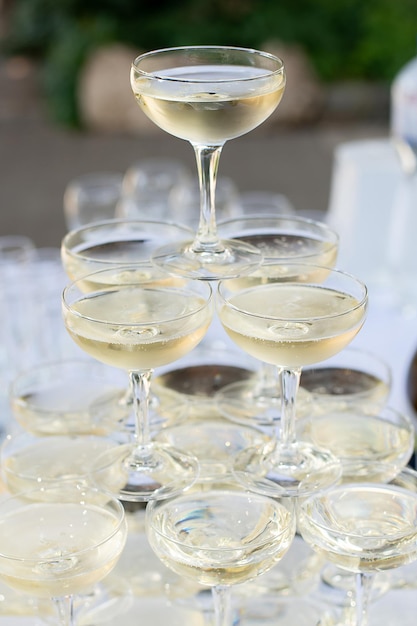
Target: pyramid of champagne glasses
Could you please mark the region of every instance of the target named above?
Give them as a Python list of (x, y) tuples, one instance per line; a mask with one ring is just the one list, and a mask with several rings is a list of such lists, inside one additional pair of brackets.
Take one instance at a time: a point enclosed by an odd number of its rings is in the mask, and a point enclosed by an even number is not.
[[(62, 323), (89, 363), (78, 371), (79, 389), (93, 385), (92, 363), (122, 376), (110, 395), (102, 394), (85, 413), (76, 407), (77, 385), (58, 392), (42, 386), (42, 406), (32, 409), (31, 395), (19, 389), (17, 378), (11, 402), (21, 430), (9, 436), (2, 446), (0, 458), (5, 488), (11, 495), (0, 502), (0, 518), (4, 539), (0, 548), (0, 581), (27, 594), (55, 600), (62, 625), (137, 623), (137, 615), (151, 597), (180, 614), (180, 624), (222, 626), (260, 624), (318, 626), (367, 625), (379, 569), (387, 574), (377, 593), (393, 593), (392, 571), (417, 562), (417, 473), (405, 468), (413, 452), (415, 433), (411, 419), (389, 404), (390, 375), (359, 350), (346, 365), (336, 365), (365, 324), (369, 294), (363, 282), (337, 266), (338, 235), (324, 223), (292, 215), (246, 215), (225, 221), (216, 220), (215, 193), (217, 171), (223, 144), (258, 127), (276, 110), (285, 90), (284, 62), (268, 52), (224, 46), (192, 46), (146, 52), (133, 61), (129, 80), (139, 108), (161, 129), (192, 144), (196, 156), (200, 196), (198, 227), (151, 219), (114, 218), (70, 231), (61, 242), (62, 263), (69, 281), (62, 295)], [(117, 589), (129, 590), (122, 598), (134, 597), (133, 607), (102, 586), (111, 570)], [(50, 413), (50, 408), (61, 393), (71, 411)], [(49, 365), (48, 380), (58, 376), (58, 365)]]

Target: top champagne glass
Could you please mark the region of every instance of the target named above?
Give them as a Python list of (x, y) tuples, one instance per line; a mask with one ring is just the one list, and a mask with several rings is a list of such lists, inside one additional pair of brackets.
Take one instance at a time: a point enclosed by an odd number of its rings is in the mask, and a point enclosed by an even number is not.
[(139, 56), (134, 60), (131, 70), (131, 85), (139, 106), (153, 122), (168, 133), (190, 142), (195, 151), (200, 187), (200, 221), (194, 240), (164, 245), (154, 253), (154, 262), (170, 272), (192, 278), (211, 280), (236, 277), (251, 271), (262, 262), (262, 255), (258, 249), (238, 240), (220, 240), (217, 231), (215, 209), (215, 185), (220, 154), (226, 141), (240, 136), (256, 128), (271, 115), (281, 100), (285, 87), (285, 75), (283, 61), (268, 53), (246, 48), (207, 46), (189, 46), (152, 51)]

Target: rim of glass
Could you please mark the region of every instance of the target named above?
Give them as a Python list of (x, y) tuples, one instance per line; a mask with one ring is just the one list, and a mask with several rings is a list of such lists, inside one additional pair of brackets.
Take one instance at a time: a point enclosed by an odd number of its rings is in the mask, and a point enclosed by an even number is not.
[[(291, 215), (271, 213), (265, 213), (251, 213), (239, 215), (221, 220), (218, 221), (218, 227), (227, 226), (230, 224), (247, 221), (249, 223), (253, 221), (254, 222), (265, 220), (269, 220), (279, 222), (285, 222), (298, 224), (307, 224), (318, 228), (316, 230), (321, 230), (332, 235), (332, 236), (336, 242), (340, 240), (340, 235), (325, 222), (308, 217), (299, 215)], [(259, 228), (263, 228), (261, 224)], [(267, 225), (265, 228), (269, 228)]]
[[(265, 315), (261, 313), (256, 314), (252, 312), (233, 305), (226, 296), (222, 293), (222, 289), (227, 287), (227, 283), (231, 283), (236, 282), (236, 279), (226, 279), (218, 281), (217, 293), (224, 305), (238, 312), (239, 314), (266, 320), (281, 321), (285, 321), (310, 322), (314, 321), (339, 318), (351, 313), (367, 305), (368, 299), (368, 290), (366, 285), (359, 279), (350, 273), (329, 267), (295, 261), (291, 262), (277, 258), (267, 265), (282, 265), (286, 267), (302, 267), (326, 271), (330, 275), (342, 276), (351, 281), (358, 289), (362, 291), (362, 296), (356, 305), (338, 313), (316, 316), (296, 317)], [(323, 281), (304, 281), (290, 280), (278, 281), (271, 283), (261, 284), (244, 288), (232, 292), (233, 296), (243, 292), (255, 291), (258, 289), (273, 289), (280, 286), (297, 285), (316, 285), (320, 287), (326, 288), (326, 279)], [(341, 288), (339, 292), (350, 293), (345, 289)]]
[[(72, 357), (41, 362), (36, 364), (30, 368), (20, 370), (10, 384), (10, 388), (13, 392), (16, 387), (23, 383), (27, 379), (29, 384), (33, 381), (37, 382), (39, 375), (43, 381), (55, 384), (62, 381), (56, 378), (56, 368), (65, 369), (70, 369), (76, 371), (87, 366), (90, 370), (97, 370), (101, 374), (105, 374), (107, 380), (107, 374), (110, 366), (104, 366), (99, 361), (90, 360), (88, 356)], [(41, 374), (47, 374), (51, 368), (55, 376), (55, 380), (48, 376), (45, 380)]]
[[(173, 221), (149, 220), (145, 219), (123, 218), (112, 219), (102, 220), (81, 226), (66, 233), (63, 238), (60, 247), (70, 254), (82, 256), (82, 251), (78, 252), (68, 246), (68, 242), (84, 233), (99, 231), (108, 227), (115, 227), (127, 225), (131, 225), (135, 226), (139, 225), (150, 226), (161, 226), (170, 228), (173, 227), (179, 232), (184, 231), (184, 236), (188, 235), (193, 236), (194, 232), (191, 228), (184, 224), (177, 223)], [(101, 243), (99, 242), (93, 242), (88, 239), (88, 243)], [(146, 234), (147, 230), (143, 232)]]
[[(37, 485), (42, 484), (45, 490), (61, 487), (67, 488), (79, 484), (83, 484), (91, 473), (91, 469), (87, 469), (82, 473), (64, 476), (50, 477), (40, 477), (35, 474), (21, 473), (17, 473), (10, 469), (6, 468), (4, 472), (7, 483), (9, 478), (12, 480), (19, 480), (30, 481), (33, 487), (27, 487), (35, 490)], [(68, 439), (68, 440), (82, 437), (84, 435), (69, 435), (58, 435), (43, 437), (42, 438), (48, 440), (45, 442), (53, 446), (57, 439)], [(1, 448), (1, 452), (5, 459), (10, 458), (14, 456), (13, 451), (8, 451), (4, 441)], [(85, 435), (92, 445), (91, 439), (98, 439), (101, 435)], [(77, 455), (77, 449), (71, 451)], [(31, 436), (36, 439), (36, 434)], [(22, 435), (28, 434), (23, 432)]]
[[(390, 488), (394, 487), (396, 498), (400, 492), (409, 494), (417, 502), (417, 493), (406, 487), (400, 485), (396, 485), (389, 481), (385, 483), (379, 482), (360, 482), (356, 483), (351, 481), (348, 483), (336, 486), (325, 492), (318, 493), (308, 498), (300, 505), (300, 509), (308, 521), (315, 526), (329, 532), (334, 536), (352, 537), (353, 538), (364, 539), (364, 535), (354, 531), (347, 534), (345, 529), (338, 530), (323, 521), (317, 520), (314, 516), (314, 512), (323, 500), (327, 499), (329, 495), (342, 493), (342, 497), (346, 492), (359, 490), (364, 491), (369, 494), (370, 490), (375, 492), (388, 493), (393, 493)], [(417, 520), (414, 525), (409, 523), (407, 533), (401, 532), (392, 533), (388, 536), (383, 532), (371, 538), (375, 538), (385, 537), (391, 542), (396, 539), (403, 539), (416, 533), (417, 527)], [(402, 471), (400, 471), (397, 476), (393, 475), (392, 482), (401, 476)], [(369, 461), (371, 466), (377, 466), (378, 462)], [(379, 462), (380, 466), (386, 468), (387, 464)]]
[[(263, 235), (282, 236), (296, 234), (307, 234), (302, 231), (298, 232), (295, 227), (298, 225), (315, 227), (311, 234), (312, 238), (323, 243), (326, 252), (339, 247), (340, 237), (338, 233), (324, 222), (303, 216), (279, 215), (268, 213), (261, 213), (257, 214), (249, 214), (220, 220), (217, 225), (220, 235), (223, 228), (227, 229), (235, 224), (239, 227), (239, 223), (243, 224), (238, 234), (234, 237), (231, 232), (224, 233), (229, 238), (236, 238), (258, 234)], [(271, 258), (271, 260), (277, 262), (286, 260), (303, 263), (303, 258), (306, 261), (310, 256), (314, 258), (317, 254), (313, 252), (310, 254), (304, 254), (299, 257), (297, 255), (270, 257), (267, 254), (265, 260)], [(280, 232), (278, 223), (288, 224), (288, 231), (283, 230)], [(250, 233), (251, 221), (254, 225), (255, 233)], [(248, 234), (245, 233), (245, 221), (248, 225)], [(270, 220), (271, 224), (266, 224), (262, 222)], [(293, 224), (294, 232), (290, 229)], [(272, 223), (277, 222), (277, 227)]]
[[(233, 83), (250, 82), (261, 78), (267, 76), (283, 74), (285, 70), (284, 62), (281, 58), (271, 53), (253, 48), (249, 48), (233, 46), (199, 45), (197, 46), (183, 46), (162, 48), (148, 51), (137, 56), (133, 61), (131, 65), (131, 69), (142, 76), (154, 79), (185, 83), (224, 83), (222, 82)], [(165, 69), (149, 72), (142, 69), (138, 66), (141, 62), (157, 55), (191, 52), (201, 52), (205, 50), (222, 52), (227, 51), (252, 55), (256, 55), (278, 64), (280, 66), (276, 70), (263, 68), (265, 72), (254, 77), (232, 78), (203, 79), (198, 77), (192, 78), (180, 78), (173, 76), (164, 74)], [(239, 65), (235, 62), (234, 65)]]
[[(146, 509), (146, 522), (156, 534), (167, 539), (172, 543), (176, 545), (190, 547), (189, 543), (171, 537), (169, 534), (160, 530), (155, 526), (154, 519), (158, 514), (157, 507), (166, 507), (172, 504), (174, 505), (182, 500), (192, 500), (206, 499), (210, 494), (231, 496), (231, 491), (226, 489), (202, 491), (201, 493), (186, 494), (183, 496), (177, 496), (170, 501), (164, 500), (150, 500)], [(285, 509), (288, 515), (288, 523), (280, 529), (274, 538), (278, 538), (287, 533), (290, 528), (295, 526), (295, 515), (291, 509), (275, 499), (269, 497), (255, 492), (237, 491), (232, 493), (233, 495), (244, 496), (247, 498), (255, 498), (273, 507)], [(263, 539), (259, 539), (249, 544), (253, 547), (260, 547), (271, 544), (271, 537)], [(222, 547), (220, 552), (234, 553), (240, 547), (237, 545), (233, 547)], [(210, 553), (219, 551), (219, 547), (205, 547), (200, 550)]]
[[(359, 410), (355, 408), (350, 408), (343, 411), (344, 412), (337, 415), (343, 419), (351, 414), (362, 417), (369, 417), (384, 422), (406, 425), (411, 428), (413, 424), (412, 418), (405, 412), (387, 404), (375, 412), (370, 412), (365, 409)], [(300, 417), (300, 423), (305, 422), (311, 423), (315, 420), (319, 423), (321, 419), (325, 419), (328, 415), (325, 413), (321, 415), (312, 415), (304, 417)], [(340, 396), (336, 396), (342, 398), (349, 397), (349, 394), (341, 394)], [(379, 461), (375, 461), (375, 465), (378, 465)], [(391, 465), (395, 466), (395, 462)]]
[[(62, 506), (66, 504), (86, 505), (82, 498), (84, 493), (101, 495), (107, 498), (106, 504), (111, 503), (117, 523), (110, 533), (104, 538), (93, 543), (88, 547), (68, 553), (64, 558), (85, 554), (105, 544), (118, 534), (122, 528), (126, 523), (125, 509), (121, 501), (104, 490), (100, 490), (93, 487), (83, 488), (80, 492), (80, 499), (68, 502), (65, 500), (32, 500), (28, 498), (30, 494), (37, 493), (41, 491), (58, 490), (59, 485), (51, 484), (41, 487), (25, 490), (7, 497), (0, 502), (0, 511), (2, 506), (12, 502), (21, 499), (23, 508), (29, 508), (41, 504), (45, 504), (55, 506)], [(29, 558), (22, 556), (16, 556), (0, 551), (0, 559), (24, 563), (35, 563), (57, 561), (56, 555), (49, 557)], [(93, 501), (92, 503), (103, 509), (103, 503), (97, 503)], [(17, 509), (13, 508), (7, 515), (15, 513)], [(76, 485), (74, 482), (74, 490), (76, 490)]]
[[(165, 317), (152, 321), (152, 325), (169, 323), (175, 321), (185, 320), (195, 315), (210, 306), (213, 296), (213, 289), (208, 281), (196, 281), (192, 279), (186, 281), (187, 285), (175, 286), (151, 286), (148, 284), (135, 281), (123, 283), (119, 286), (112, 284), (111, 286), (104, 284), (102, 289), (98, 288), (88, 293), (83, 292), (79, 286), (84, 282), (91, 280), (100, 275), (111, 272), (114, 273), (114, 268), (106, 268), (91, 273), (74, 280), (65, 287), (62, 293), (62, 303), (66, 310), (70, 312), (72, 316), (99, 324), (112, 325), (118, 327), (124, 327), (128, 326), (132, 328), (148, 327), (151, 321), (133, 322), (125, 322), (113, 320), (103, 320), (85, 315), (73, 309), (72, 304), (68, 302), (68, 296), (71, 291), (75, 290), (79, 290), (79, 296), (73, 302), (92, 297), (98, 293), (108, 293), (117, 290), (124, 290), (133, 287), (148, 292), (177, 293), (183, 289), (187, 290), (189, 285), (204, 285), (203, 289), (207, 291), (202, 304), (194, 309), (183, 314), (175, 316)], [(130, 269), (137, 270), (137, 265), (118, 265), (117, 269), (122, 271)]]
[[(111, 380), (112, 384), (112, 388), (116, 389), (117, 382), (114, 378), (114, 372), (110, 366), (106, 366), (102, 363), (98, 361), (89, 360), (89, 357), (82, 357), (60, 360), (49, 361), (35, 365), (32, 369), (27, 369), (23, 370), (14, 378), (9, 387), (9, 398), (15, 404), (20, 404), (22, 393), (26, 394), (29, 389), (30, 392), (36, 382), (48, 382), (69, 384), (64, 378), (56, 377), (58, 369), (70, 369), (79, 373), (80, 369), (88, 368), (89, 377), (95, 381), (101, 382), (105, 385)], [(25, 401), (25, 405), (36, 408), (37, 413), (45, 418), (62, 414), (77, 414), (80, 412), (76, 409), (69, 412), (67, 408), (52, 408), (42, 407), (29, 401)], [(120, 385), (120, 391), (123, 392), (123, 387)], [(4, 444), (0, 444), (0, 451), (2, 446)], [(70, 436), (68, 435), (57, 435), (60, 436)], [(51, 377), (51, 372), (55, 378)]]

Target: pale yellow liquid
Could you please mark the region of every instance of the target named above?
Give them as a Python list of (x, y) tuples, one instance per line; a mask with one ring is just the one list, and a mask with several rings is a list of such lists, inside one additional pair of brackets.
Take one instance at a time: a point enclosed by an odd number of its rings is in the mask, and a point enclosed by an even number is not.
[[(211, 308), (205, 305), (204, 299), (188, 292), (148, 290), (132, 287), (98, 293), (81, 299), (72, 305), (72, 311), (64, 310), (64, 317), (67, 328), (75, 342), (86, 352), (98, 360), (113, 366), (132, 371), (151, 369), (170, 363), (180, 358), (194, 348), (204, 336), (211, 320)], [(79, 318), (77, 312), (85, 317)]]
[[(222, 305), (219, 312), (220, 319), (227, 333), (239, 347), (261, 361), (279, 366), (300, 367), (327, 359), (342, 350), (355, 336), (364, 322), (364, 309), (355, 298), (347, 294), (315, 285), (280, 283), (275, 283), (243, 291), (231, 296), (229, 300), (230, 306)], [(276, 319), (268, 319), (268, 315)], [(241, 313), (245, 311), (250, 314)]]
[(324, 282), (330, 270), (330, 266), (316, 266), (312, 264), (306, 272), (306, 267), (303, 262), (304, 273), (300, 274), (300, 266), (294, 264), (293, 260), (289, 265), (278, 259), (276, 263), (269, 261), (263, 262), (260, 267), (250, 274), (229, 280), (229, 287), (233, 290), (239, 291), (245, 289), (249, 289), (261, 285), (265, 285), (273, 283), (292, 282)]
[(275, 74), (253, 67), (221, 65), (217, 66), (206, 66), (184, 67), (164, 70), (163, 75), (168, 79), (159, 81), (139, 76), (132, 72), (132, 88), (138, 104), (148, 117), (158, 126), (170, 134), (197, 144), (216, 145), (251, 131), (268, 118), (280, 102), (285, 88), (285, 79), (282, 74)]
[(184, 281), (178, 277), (168, 275), (150, 266), (139, 267), (134, 270), (124, 270), (116, 269), (112, 272), (108, 271), (104, 272), (100, 275), (95, 272), (83, 278), (79, 279), (79, 287), (86, 293), (90, 293), (105, 288), (117, 287), (121, 285), (140, 285), (148, 287), (170, 287), (181, 286)]
[(354, 572), (367, 572), (390, 569), (403, 565), (417, 558), (417, 493), (401, 489), (391, 485), (384, 486), (367, 484), (351, 484), (330, 490), (328, 495), (321, 498), (320, 515), (312, 517), (309, 501), (303, 505), (299, 523), (301, 532), (306, 541), (327, 560), (331, 561), (344, 568)]
[[(252, 510), (250, 503), (245, 514), (241, 512), (237, 503), (234, 511), (230, 501), (230, 494), (225, 492), (219, 494), (213, 505), (204, 515), (198, 516), (199, 500), (194, 500), (194, 504), (190, 506), (180, 504), (172, 516), (164, 516), (163, 511), (152, 518), (152, 523), (148, 528), (148, 535), (151, 546), (163, 563), (178, 574), (206, 586), (237, 584), (247, 581), (270, 569), (288, 550), (294, 535), (294, 526), (290, 519), (290, 512), (280, 504), (271, 500), (271, 507), (260, 510), (254, 503)], [(247, 497), (242, 492), (242, 499)]]
[(254, 271), (247, 275), (234, 279), (228, 283), (231, 290), (239, 290), (251, 288), (260, 284), (264, 285), (277, 282), (323, 282), (327, 277), (331, 269), (336, 263), (338, 247), (335, 243), (319, 239), (312, 236), (297, 234), (276, 234), (261, 233), (238, 236), (236, 238), (256, 247), (264, 256), (264, 262)]
[(35, 389), (30, 393), (12, 397), (11, 402), (12, 411), (16, 419), (25, 430), (39, 436), (59, 434), (89, 434), (102, 435), (114, 430), (121, 421), (128, 416), (130, 407), (125, 402), (127, 383), (125, 388), (118, 388), (109, 384), (105, 387), (89, 379), (73, 381), (77, 383), (76, 394), (71, 385), (60, 383), (53, 384), (45, 389), (41, 387), (37, 390)]
[[(147, 245), (141, 240), (122, 240), (105, 242), (97, 244), (83, 244), (69, 252), (64, 246), (61, 251), (61, 255), (65, 271), (71, 280), (84, 278), (80, 283), (80, 288), (86, 292), (91, 292), (104, 286), (109, 287), (124, 284), (147, 284), (147, 286), (173, 286), (182, 284), (183, 280), (178, 277), (171, 276), (152, 266), (150, 262), (150, 256), (156, 245), (154, 241)], [(96, 274), (92, 279), (91, 274), (107, 268), (107, 271)], [(129, 268), (121, 268), (117, 266), (132, 264)], [(114, 269), (110, 268), (114, 262)]]
[[(117, 531), (119, 521), (114, 515), (98, 506), (63, 503), (58, 504), (42, 503), (31, 503), (17, 511), (8, 514), (0, 519), (0, 577), (5, 583), (18, 590), (33, 596), (46, 597), (57, 597), (85, 591), (105, 577), (114, 566), (123, 548), (125, 540), (124, 529)], [(113, 533), (113, 537), (105, 541)], [(3, 555), (11, 555), (9, 559)]]
[[(330, 268), (334, 266), (337, 257), (338, 247), (334, 242), (328, 241), (304, 234), (290, 233), (275, 233), (258, 233), (238, 235), (238, 239), (254, 246), (261, 251), (267, 261), (267, 265), (263, 264), (250, 275), (265, 275), (273, 278), (272, 268), (277, 271), (277, 265), (272, 264), (272, 260), (282, 261), (287, 260), (293, 263), (297, 261), (301, 263), (308, 263), (322, 268), (312, 268), (311, 276), (310, 280), (317, 280), (313, 277), (320, 276), (323, 272), (323, 267)], [(282, 269), (283, 277), (288, 276), (290, 268), (283, 264)], [(272, 267), (268, 268), (270, 262)]]
[(13, 493), (17, 493), (32, 489), (41, 484), (50, 484), (61, 480), (88, 483), (91, 466), (97, 455), (112, 447), (118, 445), (97, 437), (41, 437), (19, 448), (7, 455), (7, 446), (5, 447), (6, 457), (3, 453), (2, 465), (3, 473), (8, 490)]
[(413, 427), (390, 422), (377, 415), (358, 414), (351, 411), (336, 411), (323, 415), (315, 415), (310, 419), (301, 420), (298, 430), (302, 439), (310, 441), (318, 447), (329, 450), (341, 460), (351, 478), (355, 478), (354, 473), (355, 466), (360, 469), (361, 465), (355, 462), (362, 460), (374, 460), (383, 463), (396, 463), (404, 466), (408, 461), (412, 453), (414, 441)]

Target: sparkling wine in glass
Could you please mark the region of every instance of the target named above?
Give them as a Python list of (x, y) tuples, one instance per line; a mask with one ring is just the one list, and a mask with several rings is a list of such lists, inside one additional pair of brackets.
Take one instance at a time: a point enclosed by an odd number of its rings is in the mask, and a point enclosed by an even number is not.
[(56, 602), (61, 626), (75, 626), (73, 603), (74, 596), (84, 593), (107, 576), (115, 566), (124, 547), (127, 535), (127, 527), (123, 507), (117, 499), (104, 492), (79, 486), (57, 486), (41, 487), (2, 499), (0, 503), (0, 579), (16, 591), (39, 598), (51, 598)]
[[(87, 292), (108, 286), (135, 282), (150, 286), (155, 285), (180, 285), (184, 279), (169, 274), (151, 264), (151, 257), (154, 250), (163, 244), (174, 241), (181, 241), (192, 234), (192, 230), (183, 225), (167, 221), (126, 218), (120, 218), (87, 225), (69, 232), (63, 239), (61, 245), (61, 257), (64, 268), (70, 280), (85, 278), (81, 288)], [(150, 397), (151, 419), (153, 425), (163, 426), (170, 423), (171, 419), (177, 420), (183, 412), (179, 396), (168, 389), (160, 389), (156, 392), (155, 387)], [(132, 404), (133, 390), (128, 388), (125, 395), (125, 405), (131, 409)], [(96, 281), (101, 280), (102, 284), (90, 281), (93, 273)], [(96, 274), (105, 269), (110, 270)], [(128, 429), (131, 425), (127, 422)]]
[(101, 171), (82, 175), (71, 180), (67, 185), (64, 191), (63, 204), (64, 219), (68, 230), (72, 230), (87, 224), (115, 217), (118, 205), (121, 201), (123, 193), (123, 175), (118, 172)]
[[(382, 482), (350, 482), (332, 487), (322, 493), (317, 492), (300, 503), (298, 511), (298, 527), (305, 541), (332, 563), (356, 575), (356, 615), (355, 626), (367, 626), (369, 617), (369, 603), (374, 577), (377, 572), (388, 571), (415, 561), (417, 557), (417, 494), (415, 487), (409, 488), (407, 475), (413, 470), (407, 469), (395, 476), (395, 466), (392, 470), (392, 479)], [(370, 475), (378, 475), (378, 471), (370, 467)]]
[(196, 156), (200, 190), (200, 215), (198, 228), (194, 238), (185, 240), (181, 243), (163, 246), (154, 255), (154, 262), (173, 273), (206, 280), (233, 277), (246, 273), (261, 263), (262, 257), (257, 248), (238, 240), (223, 240), (219, 238), (216, 225), (215, 190), (219, 159), (225, 142), (250, 132), (265, 121), (278, 106), (285, 89), (285, 74), (283, 61), (268, 53), (251, 49), (222, 46), (186, 46), (150, 51), (137, 57), (132, 64), (130, 79), (134, 95), (141, 110), (162, 130), (191, 143)]
[[(300, 216), (264, 214), (257, 213), (219, 222), (219, 235), (226, 237), (235, 238), (254, 246), (260, 250), (264, 258), (262, 265), (250, 274), (241, 278), (241, 284), (247, 287), (258, 284), (261, 279), (265, 282), (281, 279), (276, 266), (277, 261), (283, 264), (282, 280), (286, 279), (285, 261), (300, 262), (323, 266), (334, 267), (337, 258), (339, 239), (337, 233), (324, 223)], [(277, 381), (277, 368), (272, 364), (263, 362), (258, 375), (251, 381), (236, 381), (220, 390), (216, 397), (219, 410), (227, 417), (239, 423), (264, 426), (271, 426), (279, 417), (281, 398)], [(299, 392), (299, 402), (304, 392), (301, 388)]]
[(90, 283), (102, 284), (97, 290), (86, 293), (83, 289), (85, 277), (73, 282), (63, 292), (63, 316), (67, 330), (76, 343), (93, 358), (128, 372), (133, 392), (136, 425), (132, 440), (100, 455), (93, 469), (96, 481), (101, 485), (117, 493), (122, 500), (142, 501), (183, 488), (193, 483), (198, 474), (198, 463), (194, 456), (153, 441), (150, 433), (149, 412), (149, 397), (151, 377), (154, 369), (179, 359), (194, 348), (204, 337), (212, 318), (212, 290), (208, 283), (201, 281), (185, 281), (181, 287), (156, 286), (151, 287), (135, 282), (104, 287), (105, 279), (101, 275), (103, 271), (113, 273), (113, 268), (96, 273), (86, 278)]
[(271, 498), (242, 490), (239, 486), (226, 480), (216, 484), (193, 487), (185, 493), (169, 499), (150, 502), (147, 507), (146, 516), (147, 535), (152, 549), (165, 565), (181, 576), (192, 580), (212, 590), (216, 620), (216, 626), (232, 626), (230, 599), (232, 585), (252, 580), (271, 569), (285, 554), (293, 541), (295, 530), (295, 517), (291, 498)]
[[(341, 470), (341, 463), (329, 450), (317, 448), (309, 442), (296, 439), (296, 401), (302, 367), (326, 359), (340, 351), (352, 341), (364, 323), (367, 306), (367, 290), (364, 284), (356, 278), (341, 271), (310, 264), (292, 263), (278, 264), (276, 270), (281, 276), (281, 281), (271, 280), (271, 266), (265, 279), (260, 275), (258, 284), (247, 287), (238, 278), (219, 282), (217, 304), (219, 317), (226, 332), (239, 347), (261, 361), (273, 364), (279, 369), (282, 402), (279, 429), (272, 445), (244, 451), (237, 456), (234, 467), (235, 475), (247, 485), (271, 495), (283, 489), (293, 496), (304, 495), (339, 478)], [(285, 268), (286, 280), (282, 280)]]
[[(110, 283), (118, 284), (124, 280), (131, 281), (131, 273), (135, 271), (135, 280), (145, 284), (170, 282), (174, 284), (180, 281), (175, 277), (163, 272), (151, 264), (151, 257), (154, 251), (162, 245), (174, 241), (180, 241), (192, 235), (192, 230), (182, 225), (166, 221), (122, 218), (98, 222), (73, 230), (66, 234), (61, 243), (61, 256), (63, 267), (70, 280), (75, 280), (107, 268), (115, 268), (115, 278), (109, 273), (96, 276)], [(125, 266), (130, 265), (130, 270), (125, 277), (118, 269), (121, 265)], [(84, 286), (85, 292), (96, 288), (96, 284), (88, 284), (86, 280)]]
[[(416, 574), (417, 570), (417, 561), (413, 559), (413, 561), (394, 570), (389, 573), (389, 581), (390, 589), (415, 589), (417, 582)], [(409, 466), (400, 471), (402, 473), (397, 474), (393, 480), (394, 483), (404, 488), (417, 493), (417, 471)]]

